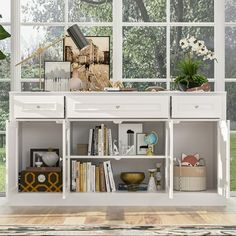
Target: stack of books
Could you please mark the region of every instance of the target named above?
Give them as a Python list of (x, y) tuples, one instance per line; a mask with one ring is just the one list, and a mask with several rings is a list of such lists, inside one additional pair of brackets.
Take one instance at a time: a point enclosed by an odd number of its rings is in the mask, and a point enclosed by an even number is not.
[(76, 160), (72, 160), (71, 165), (71, 191), (74, 192), (115, 192), (116, 188), (114, 180), (113, 173), (110, 161), (100, 162), (98, 166), (94, 165), (90, 162), (86, 162), (82, 163), (82, 162)]
[(90, 129), (89, 132), (88, 151), (88, 155), (91, 156), (104, 156), (113, 155), (112, 140), (112, 136), (111, 129), (109, 129), (103, 124), (99, 125), (101, 126), (97, 126), (93, 129)]

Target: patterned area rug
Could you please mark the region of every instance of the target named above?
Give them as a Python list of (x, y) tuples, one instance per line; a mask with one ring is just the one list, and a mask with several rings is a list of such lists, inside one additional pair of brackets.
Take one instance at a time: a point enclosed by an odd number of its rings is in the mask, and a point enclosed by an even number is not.
[(195, 235), (199, 236), (206, 235), (236, 235), (236, 226), (212, 226), (208, 225), (186, 226), (139, 226), (141, 225), (135, 226), (124, 225), (118, 226), (96, 226), (92, 225), (76, 226), (63, 226), (59, 225), (51, 226), (40, 225), (28, 226), (10, 226), (0, 226), (0, 235), (61, 235), (65, 236), (70, 235), (121, 235), (133, 235), (137, 236), (154, 235)]

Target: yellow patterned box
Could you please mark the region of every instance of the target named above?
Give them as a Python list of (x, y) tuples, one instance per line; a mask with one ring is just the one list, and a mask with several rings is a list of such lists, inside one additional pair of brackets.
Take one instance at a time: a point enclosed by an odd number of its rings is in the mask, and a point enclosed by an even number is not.
[(20, 191), (23, 192), (62, 192), (62, 172), (60, 167), (30, 167), (26, 169), (28, 170), (21, 171), (20, 180)]

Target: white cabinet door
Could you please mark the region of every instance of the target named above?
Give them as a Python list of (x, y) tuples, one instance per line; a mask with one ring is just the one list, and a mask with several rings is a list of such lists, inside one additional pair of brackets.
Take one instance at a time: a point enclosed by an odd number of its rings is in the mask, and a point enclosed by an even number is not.
[(13, 106), (14, 118), (64, 118), (64, 96), (33, 96), (21, 95), (17, 96), (17, 95), (13, 97)]
[(111, 96), (101, 95), (97, 96), (93, 95), (85, 95), (81, 96), (66, 96), (66, 108), (67, 118), (169, 118), (169, 96), (150, 96), (138, 95), (140, 96), (130, 95)]
[(223, 120), (222, 120), (218, 122), (218, 146), (217, 150), (218, 154), (218, 165), (217, 176), (218, 194), (219, 194), (227, 198), (231, 197), (230, 196), (230, 125), (229, 121)]
[(19, 162), (18, 157), (18, 122), (16, 122), (10, 121), (12, 122), (7, 121), (6, 124), (6, 169), (7, 177), (6, 175), (7, 181), (6, 180), (7, 183), (6, 194), (8, 198), (12, 193), (14, 193), (18, 192), (18, 174), (19, 170), (18, 165)]
[(172, 118), (223, 118), (223, 110), (221, 109), (224, 109), (222, 99), (224, 99), (224, 97), (220, 95), (215, 96), (201, 95), (203, 96), (195, 95), (190, 95), (184, 96), (180, 95), (182, 96), (172, 96)]

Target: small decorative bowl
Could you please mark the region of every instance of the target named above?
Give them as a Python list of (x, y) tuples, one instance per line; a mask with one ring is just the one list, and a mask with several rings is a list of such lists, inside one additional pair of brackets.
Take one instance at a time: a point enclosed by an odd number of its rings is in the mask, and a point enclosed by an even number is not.
[(145, 173), (143, 172), (122, 172), (120, 175), (121, 180), (126, 184), (129, 185), (133, 184), (137, 185), (141, 183), (144, 179), (145, 177)]

